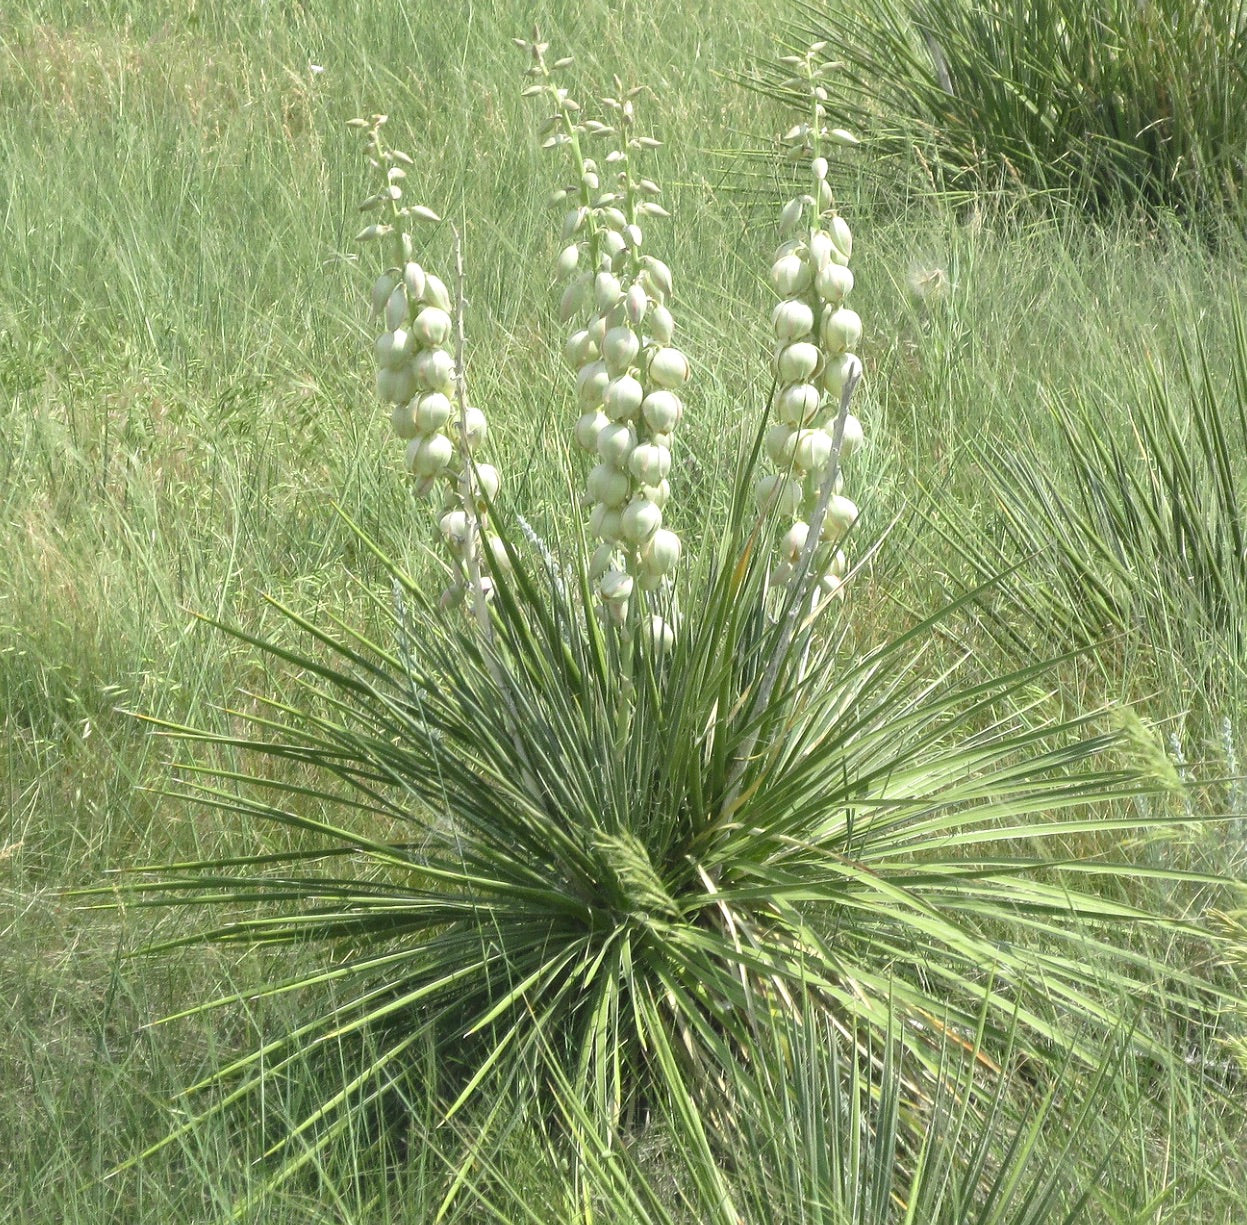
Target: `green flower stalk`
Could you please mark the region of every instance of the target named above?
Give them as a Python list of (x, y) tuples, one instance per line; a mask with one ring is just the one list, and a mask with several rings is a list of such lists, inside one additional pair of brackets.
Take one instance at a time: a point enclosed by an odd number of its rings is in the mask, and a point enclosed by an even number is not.
[[(863, 331), (859, 315), (845, 304), (855, 280), (848, 266), (852, 252), (852, 232), (834, 206), (824, 148), (858, 143), (848, 131), (826, 127), (826, 91), (820, 79), (832, 66), (815, 62), (824, 45), (817, 44), (803, 56), (784, 57), (809, 96), (810, 119), (793, 127), (783, 138), (787, 160), (808, 161), (810, 190), (789, 200), (780, 214), (781, 243), (773, 258), (770, 280), (780, 299), (770, 317), (776, 340), (773, 363), (775, 389), (771, 407), (775, 420), (765, 435), (765, 450), (775, 470), (759, 479), (755, 492), (760, 512), (775, 514), (779, 522), (778, 561), (771, 574), (772, 584), (785, 587), (799, 577), (802, 557), (807, 551), (818, 586), (816, 598), (837, 596), (849, 565), (841, 544), (858, 515), (856, 504), (843, 495), (839, 464), (864, 442), (861, 422), (842, 405), (843, 394), (855, 383), (862, 366), (854, 351)], [(809, 551), (811, 524), (820, 517), (819, 539)], [(831, 475), (831, 488), (824, 489), (826, 476)]]
[(501, 542), (487, 533), (488, 508), (500, 490), (500, 475), (495, 467), (476, 458), (487, 433), (486, 414), (466, 400), (462, 371), (462, 301), (454, 302), (444, 281), (414, 261), (414, 242), (407, 226), (412, 219), (437, 222), (439, 216), (425, 206), (404, 203), (407, 172), (415, 163), (408, 154), (388, 146), (381, 133), (388, 117), (378, 114), (368, 120), (354, 119), (347, 125), (366, 132), (366, 157), (383, 178), (381, 190), (360, 204), (361, 211), (381, 210), (387, 219), (363, 228), (356, 241), (383, 243), (389, 264), (371, 288), (372, 311), (385, 327), (375, 343), (378, 396), (392, 407), (392, 427), (406, 445), (406, 465), (420, 497), (442, 496), (437, 518), (440, 537), (453, 561), (458, 577), (442, 598), (446, 606), (460, 600), (468, 583), (488, 596), (492, 581), (480, 572), (483, 557), (488, 567), (508, 564)]
[[(627, 627), (634, 590), (653, 593), (669, 585), (681, 554), (680, 538), (662, 522), (669, 498), (673, 437), (684, 411), (680, 390), (691, 374), (688, 359), (672, 344), (675, 322), (668, 305), (672, 290), (671, 271), (663, 261), (642, 251), (644, 218), (669, 215), (657, 201), (659, 185), (635, 172), (634, 159), (661, 143), (635, 131), (635, 104), (641, 88), (624, 91), (617, 79), (615, 95), (602, 100), (614, 120), (612, 124), (581, 118), (580, 107), (554, 79), (554, 72), (572, 62), (568, 58), (546, 65), (547, 47), (535, 32), (532, 41), (516, 40), (533, 59), (527, 74), (537, 79), (524, 93), (545, 99), (551, 109), (542, 126), (546, 147), (567, 148), (577, 175), (576, 183), (555, 193), (552, 203), (565, 209), (563, 237), (567, 244), (556, 259), (556, 274), (562, 284), (559, 319), (574, 326), (563, 351), (576, 379), (579, 414), (574, 433), (578, 448), (597, 459), (585, 480), (590, 532), (597, 544), (588, 568), (607, 622)], [(606, 188), (598, 163), (583, 152), (588, 138), (602, 138), (612, 145), (603, 162), (609, 173)], [(659, 618), (651, 618), (646, 632), (652, 642), (669, 647), (673, 631)]]

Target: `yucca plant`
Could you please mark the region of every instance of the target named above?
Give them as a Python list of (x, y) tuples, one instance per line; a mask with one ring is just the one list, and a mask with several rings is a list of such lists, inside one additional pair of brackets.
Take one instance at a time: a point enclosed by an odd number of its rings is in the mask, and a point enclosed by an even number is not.
[(829, 39), (843, 68), (838, 77), (849, 123), (874, 134), (876, 143), (899, 153), (916, 149), (937, 187), (958, 192), (1055, 195), (1076, 203), (1104, 207), (1119, 203), (1179, 210), (1198, 223), (1204, 209), (1242, 209), (1247, 156), (1241, 136), (1247, 125), (1247, 12), (1239, 0), (1213, 6), (1200, 0), (1012, 0), (888, 0), (865, 9), (802, 5), (793, 31), (796, 40)]
[[(322, 649), (314, 655), (252, 642), (306, 677), (308, 706), (251, 717), (256, 735), (229, 737), (168, 727), (180, 739), (268, 756), (284, 769), (236, 791), (237, 775), (191, 767), (190, 795), (241, 820), (285, 826), (305, 836), (297, 850), (153, 869), (123, 886), (130, 903), (228, 909), (232, 917), (153, 951), (204, 941), (262, 948), (324, 946), (325, 961), (246, 997), (335, 987), (324, 1008), (191, 1089), (219, 1093), (188, 1121), (262, 1099), (310, 1052), (368, 1032), (374, 1057), (279, 1141), (281, 1178), (310, 1162), (400, 1073), (427, 1039), (459, 1077), (449, 1112), (554, 1048), (575, 1091), (605, 1120), (642, 1116), (677, 1078), (718, 1078), (754, 1045), (758, 1019), (808, 989), (841, 1029), (882, 1033), (899, 1014), (932, 1038), (977, 1032), (976, 1000), (985, 977), (997, 976), (985, 1006), (988, 1051), (1016, 1019), (1032, 1058), (1052, 1049), (1091, 1052), (1079, 1032), (1113, 1027), (1119, 997), (1146, 989), (1161, 1012), (1197, 977), (1132, 950), (1123, 932), (1158, 917), (1079, 887), (1079, 881), (1132, 875), (1129, 865), (1019, 855), (1015, 848), (1094, 830), (1138, 831), (1144, 820), (1090, 811), (1148, 789), (1129, 773), (1092, 765), (1114, 743), (1081, 721), (1036, 732), (1012, 711), (1044, 676), (1042, 667), (960, 689), (926, 670), (923, 650), (936, 624), (926, 624), (857, 662), (842, 659), (835, 634), (813, 645), (803, 678), (791, 658), (768, 710), (751, 710), (748, 700), (783, 632), (760, 613), (766, 570), (734, 532), (692, 588), (705, 612), (660, 665), (642, 650), (633, 719), (625, 743), (617, 739), (619, 660), (603, 647), (587, 588), (576, 601), (539, 573), (498, 582), (495, 648), (464, 626), (446, 625), (415, 582), (403, 578), (389, 646), (298, 622)], [(494, 650), (519, 661), (500, 688)], [(339, 821), (307, 814), (308, 803), (340, 809)]]
[[(1039, 848), (1084, 829), (1134, 831), (1144, 819), (1117, 808), (1154, 785), (1112, 757), (1122, 746), (1091, 717), (1037, 727), (1030, 712), (1047, 670), (1030, 662), (992, 680), (960, 680), (958, 662), (941, 658), (938, 634), (970, 601), (944, 609), (863, 655), (851, 653), (837, 617), (851, 580), (840, 546), (858, 510), (838, 492), (859, 362), (848, 353), (861, 324), (843, 305), (850, 236), (831, 199), (824, 151), (847, 136), (831, 128), (814, 54), (798, 58), (810, 110), (788, 143), (810, 166), (810, 193), (784, 209), (792, 233), (772, 258), (777, 294), (774, 410), (786, 445), (769, 448), (766, 414), (743, 448), (726, 517), (699, 516), (704, 531), (680, 569), (653, 554), (660, 527), (672, 407), (645, 401), (688, 377), (688, 360), (670, 344), (669, 275), (637, 251), (634, 176), (626, 166), (612, 192), (577, 152), (583, 201), (570, 211), (568, 274), (588, 251), (594, 295), (572, 297), (593, 315), (571, 354), (601, 464), (588, 531), (555, 523), (533, 550), (478, 458), (460, 358), (445, 347), (455, 322), (461, 350), (464, 294), (417, 272), (402, 221), (428, 213), (406, 203), (405, 160), (381, 140), (381, 116), (361, 124), (384, 187), (368, 204), (392, 212), (360, 236), (395, 249), (373, 300), (386, 325), (379, 390), (395, 412), (419, 494), (447, 494), (436, 518), (454, 576), (449, 597), (374, 550), (394, 579), (375, 599), (379, 631), (312, 623), (285, 608), (309, 646), (236, 636), (300, 678), (305, 700), (238, 711), (234, 733), (161, 725), (194, 752), (185, 761), (186, 794), (231, 818), (292, 831), (294, 846), (249, 856), (138, 869), (120, 884), (125, 905), (203, 909), (217, 920), (155, 948), (162, 953), (196, 942), (268, 950), (320, 948), (324, 959), (246, 996), (306, 996), (307, 1018), (191, 1087), (188, 1118), (165, 1144), (221, 1111), (256, 1109), (311, 1056), (366, 1034), (368, 1057), (271, 1144), (275, 1181), (314, 1168), (361, 1114), (402, 1089), (403, 1071), (428, 1044), (446, 1072), (448, 1120), (529, 1074), (610, 1130), (638, 1122), (665, 1103), (693, 1102), (689, 1126), (715, 1104), (690, 1085), (713, 1086), (731, 1102), (733, 1071), (751, 1058), (772, 1017), (814, 1002), (826, 1040), (844, 1044), (845, 1067), (870, 1056), (872, 1037), (903, 1026), (931, 1076), (948, 1040), (1007, 1049), (1009, 1034), (1035, 1059), (1054, 1049), (1094, 1060), (1094, 1032), (1114, 1029), (1119, 999), (1146, 990), (1162, 1012), (1197, 977), (1130, 946), (1129, 929), (1148, 921), (1200, 938), (1196, 919), (1150, 915), (1098, 886), (1135, 873), (1128, 863), (1068, 862)], [(577, 145), (584, 123), (548, 80), (542, 43), (527, 44), (563, 144)], [(256, 761), (254, 771), (211, 764), (215, 751)], [(1136, 1049), (1160, 1057), (1161, 1043), (1143, 1024)], [(607, 548), (600, 566), (586, 558), (586, 533)], [(757, 479), (763, 449), (779, 469)], [(241, 1001), (229, 994), (191, 1010)]]

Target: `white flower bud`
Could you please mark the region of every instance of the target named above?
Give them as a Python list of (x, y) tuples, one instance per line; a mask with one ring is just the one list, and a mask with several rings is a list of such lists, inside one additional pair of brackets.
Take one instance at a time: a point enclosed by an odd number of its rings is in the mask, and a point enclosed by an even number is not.
[(653, 614), (643, 628), (643, 638), (646, 645), (657, 658), (661, 659), (669, 655), (675, 644), (675, 633), (673, 627), (658, 614)]
[(809, 527), (808, 523), (798, 520), (790, 525), (782, 538), (780, 545), (781, 552), (788, 562), (795, 564), (799, 559), (808, 539)]
[(847, 263), (851, 259), (852, 251), (852, 235), (849, 227), (842, 217), (837, 214), (830, 219), (829, 226), (832, 241), (837, 251), (842, 258), (839, 262)]
[(650, 283), (659, 291), (659, 295), (664, 300), (672, 295), (673, 289), (672, 275), (668, 266), (662, 261), (653, 257), (647, 256), (642, 259), (643, 267)]
[(639, 497), (633, 499), (622, 512), (620, 528), (621, 534), (626, 541), (639, 546), (649, 540), (662, 525), (662, 511), (653, 503), (643, 498)]
[(620, 540), (621, 511), (614, 507), (609, 507), (602, 503), (598, 503), (594, 507), (589, 520), (589, 527), (591, 534), (597, 538), (607, 542), (616, 542)]
[(847, 533), (858, 518), (859, 512), (855, 503), (843, 495), (833, 494), (828, 504), (821, 534), (822, 541), (837, 541)]
[(837, 306), (854, 287), (854, 275), (846, 266), (835, 263), (830, 263), (820, 270), (816, 278), (816, 290), (823, 300)]
[(405, 365), (398, 370), (384, 369), (378, 371), (376, 383), (378, 396), (384, 402), (397, 405), (405, 403), (410, 400), (417, 390), (416, 378), (410, 365)]
[(768, 457), (777, 467), (786, 468), (792, 463), (798, 431), (787, 424), (776, 424), (767, 429), (764, 439), (764, 446)]
[(591, 501), (598, 503), (610, 508), (620, 508), (627, 501), (630, 490), (630, 482), (626, 473), (608, 464), (602, 463), (595, 466), (588, 475), (586, 483), (586, 490)]
[(847, 459), (862, 447), (864, 443), (864, 432), (860, 420), (850, 412), (845, 418), (843, 429), (841, 449), (841, 457)]
[(488, 563), (492, 571), (497, 574), (508, 574), (512, 572), (513, 566), (512, 561), (501, 538), (491, 535), (486, 538), (486, 546), (488, 550)]
[(602, 430), (611, 424), (609, 420), (601, 410), (597, 408), (582, 414), (575, 425), (575, 439), (579, 447), (586, 452), (594, 453), (597, 449), (597, 440)]
[(689, 379), (690, 371), (688, 361), (684, 354), (676, 348), (664, 347), (654, 352), (649, 361), (647, 371), (649, 381), (658, 387), (669, 389), (676, 389)]
[(409, 362), (415, 351), (415, 344), (412, 335), (403, 328), (393, 331), (387, 331), (379, 335), (374, 346), (376, 357), (379, 365), (388, 369), (398, 369)]
[[(386, 272), (379, 277), (371, 289), (370, 300), (373, 316), (380, 316), (385, 312), (389, 300), (398, 282), (396, 277), (391, 273)], [(392, 330), (394, 326), (387, 322), (387, 328)]]
[(640, 340), (630, 326), (618, 326), (607, 331), (602, 344), (602, 355), (612, 376), (622, 375), (631, 367), (636, 358), (640, 348)]
[(640, 560), (645, 569), (655, 576), (664, 576), (669, 574), (677, 565), (681, 555), (681, 542), (679, 536), (669, 529), (659, 527), (640, 551)]
[(829, 599), (842, 598), (844, 594), (844, 585), (841, 578), (831, 573), (825, 573), (819, 581), (819, 591), (820, 597)]
[(795, 566), (790, 562), (785, 560), (774, 566), (769, 575), (769, 581), (773, 586), (780, 587), (785, 586), (793, 579), (795, 572)]
[(447, 392), (453, 388), (456, 370), (454, 360), (448, 351), (441, 349), (429, 349), (423, 351), (416, 357), (413, 367), (417, 383), (425, 390)]
[(460, 436), (470, 452), (475, 450), (485, 439), (487, 432), (487, 422), (485, 413), (477, 407), (469, 405), (464, 409), (462, 422), (456, 421)]
[(811, 378), (818, 367), (821, 356), (816, 345), (803, 341), (796, 341), (782, 349), (777, 357), (776, 367), (781, 385), (805, 382)]
[(424, 347), (434, 347), (444, 345), (451, 335), (452, 321), (450, 314), (442, 308), (431, 306), (418, 311), (412, 324), (412, 332)]
[(820, 380), (824, 389), (833, 396), (838, 397), (854, 371), (860, 368), (860, 360), (852, 352), (828, 356)]
[(597, 359), (599, 355), (598, 347), (587, 329), (578, 329), (569, 336), (564, 345), (564, 357), (569, 367), (574, 371), (578, 371), (583, 366)]
[(454, 457), (454, 446), (450, 439), (443, 434), (437, 433), (412, 440), (408, 445), (406, 456), (408, 470), (416, 477), (434, 477), (440, 475), (450, 464)]
[(671, 342), (674, 332), (674, 319), (666, 305), (656, 304), (650, 312), (649, 321), (649, 334), (654, 343), (660, 346), (667, 345)]
[(600, 237), (600, 246), (603, 253), (613, 261), (625, 251), (627, 244), (623, 234), (616, 229), (610, 229), (603, 232)]
[(426, 273), (424, 291), (420, 299), (428, 305), (440, 308), (448, 313), (452, 312), (451, 298), (446, 286), (440, 278), (433, 274)]
[(598, 582), (598, 591), (603, 599), (611, 603), (621, 603), (627, 600), (632, 593), (634, 583), (632, 578), (626, 571), (618, 570), (607, 570)]
[(624, 375), (610, 381), (605, 388), (603, 394), (603, 404), (604, 410), (611, 420), (616, 422), (634, 419), (637, 415), (644, 397), (644, 389), (639, 381), (631, 375)]
[(597, 453), (603, 462), (621, 470), (627, 465), (629, 457), (636, 446), (637, 438), (635, 430), (629, 425), (622, 423), (611, 423), (604, 427), (597, 436)]
[(831, 354), (841, 353), (856, 346), (861, 339), (862, 327), (860, 318), (856, 312), (846, 307), (840, 307), (824, 316), (822, 327), (822, 337), (824, 346)]
[(809, 250), (811, 260), (816, 270), (820, 271), (830, 263), (834, 262), (835, 249), (830, 235), (824, 231), (819, 230), (812, 233), (809, 240)]
[(392, 425), (395, 432), (400, 439), (409, 440), (422, 433), (432, 431), (424, 431), (419, 428), (417, 409), (418, 401), (412, 400), (403, 404), (397, 405), (393, 409), (391, 417)]
[(586, 328), (593, 345), (598, 351), (599, 355), (608, 325), (607, 318), (603, 315), (596, 315), (587, 323)]
[(824, 543), (816, 555), (815, 561), (825, 573), (841, 579), (848, 573), (848, 561), (844, 551)]
[(806, 472), (818, 475), (825, 470), (830, 460), (832, 445), (832, 438), (823, 429), (813, 429), (800, 431), (794, 453), (794, 462), (797, 467)]
[(826, 179), (828, 174), (829, 168), (828, 162), (826, 158), (820, 156), (813, 159), (811, 166), (814, 176), (821, 181)]
[(800, 224), (809, 197), (801, 196), (788, 201), (780, 213), (779, 228), (781, 234), (786, 236), (792, 234)]
[(404, 267), (402, 277), (410, 301), (421, 301), (424, 297), (426, 286), (426, 275), (420, 265), (414, 262), (408, 262)]
[(406, 323), (408, 314), (408, 301), (405, 286), (400, 283), (395, 286), (385, 305), (385, 319), (386, 327), (391, 330), (399, 329)]
[(478, 464), (475, 468), (475, 479), (478, 492), (485, 501), (491, 503), (496, 500), (500, 487), (500, 475), (495, 466), (488, 464)]
[(670, 494), (670, 486), (669, 481), (664, 479), (656, 485), (640, 485), (636, 491), (637, 494), (654, 503), (660, 510), (665, 508), (669, 500)]
[(667, 477), (670, 470), (671, 454), (667, 447), (651, 443), (644, 443), (633, 448), (628, 461), (628, 469), (638, 482), (644, 485), (656, 485)]
[(568, 282), (561, 296), (557, 312), (559, 321), (565, 323), (575, 315), (588, 303), (592, 282), (588, 273), (583, 273)]
[(800, 256), (794, 253), (783, 256), (775, 261), (771, 270), (771, 278), (772, 284), (781, 298), (789, 298), (796, 297), (809, 287), (812, 277), (812, 270), (809, 264)]
[(573, 273), (578, 266), (580, 255), (580, 247), (574, 243), (567, 246), (561, 251), (556, 260), (555, 273), (557, 279), (562, 280)]
[(812, 308), (806, 303), (798, 299), (787, 299), (776, 304), (771, 317), (772, 325), (780, 342), (800, 339), (811, 333), (814, 327), (814, 314)]
[(625, 301), (626, 313), (633, 328), (639, 329), (645, 316), (648, 305), (648, 298), (642, 285), (634, 283), (628, 290)]
[(591, 557), (588, 570), (588, 578), (592, 583), (602, 577), (614, 564), (616, 550), (613, 544), (607, 543), (601, 543), (594, 551)]
[(439, 528), (442, 535), (456, 555), (465, 554), (470, 532), (470, 526), (467, 514), (463, 509), (453, 509), (443, 514), (439, 520)]
[(650, 393), (642, 400), (641, 413), (646, 423), (653, 432), (659, 434), (670, 434), (682, 419), (683, 405), (679, 397), (673, 392), (661, 388)]
[(817, 414), (821, 401), (821, 394), (815, 385), (808, 383), (796, 383), (782, 389), (778, 394), (776, 402), (776, 410), (781, 422), (788, 426), (800, 426), (808, 424)]
[(794, 515), (800, 507), (803, 499), (802, 487), (799, 482), (781, 473), (762, 476), (755, 486), (755, 499), (760, 511), (767, 512), (773, 509), (781, 515)]
[(623, 293), (619, 280), (611, 272), (599, 272), (595, 279), (593, 288), (595, 305), (600, 312), (606, 312), (622, 299)]
[(604, 361), (600, 359), (582, 367), (577, 377), (576, 387), (578, 404), (584, 412), (602, 405), (603, 395), (610, 380)]

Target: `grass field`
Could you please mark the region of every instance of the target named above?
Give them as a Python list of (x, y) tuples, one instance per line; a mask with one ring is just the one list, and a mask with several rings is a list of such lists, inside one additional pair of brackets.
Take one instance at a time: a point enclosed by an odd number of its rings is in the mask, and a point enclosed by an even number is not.
[[(155, 1020), (272, 973), (264, 955), (211, 948), (129, 960), (142, 942), (183, 931), (188, 918), (129, 907), (96, 910), (69, 894), (134, 864), (264, 852), (290, 837), (164, 797), (174, 751), (134, 714), (222, 729), (260, 693), (294, 696), (295, 680), (197, 618), (200, 614), (283, 639), (291, 629), (261, 596), (368, 627), (385, 573), (334, 511), (333, 503), (417, 573), (432, 541), (372, 385), (371, 336), (362, 299), (375, 272), (353, 244), (363, 168), (347, 118), (386, 110), (395, 141), (417, 153), (418, 196), (463, 225), (470, 308), (468, 374), (514, 503), (543, 531), (564, 516), (574, 392), (561, 374), (552, 285), (558, 226), (544, 206), (554, 174), (520, 93), (523, 59), (510, 42), (536, 19), (590, 97), (617, 75), (646, 85), (644, 118), (665, 143), (651, 162), (673, 219), (649, 226), (649, 241), (674, 269), (682, 343), (696, 370), (682, 437), (678, 523), (691, 543), (767, 401), (770, 291), (765, 281), (781, 187), (744, 156), (788, 125), (781, 106), (732, 82), (775, 53), (788, 16), (782, 6), (712, 0), (680, 8), (632, 3), (487, 4), (57, 3), (12, 0), (0, 15), (0, 994), (0, 1202), (21, 1223), (223, 1220), (253, 1179), (263, 1137), (233, 1123), (202, 1129), (135, 1169), (104, 1175), (170, 1129), (172, 1095), (298, 1015), (298, 999), (219, 1010), (157, 1026)], [(1153, 361), (1180, 387), (1180, 353), (1203, 345), (1211, 384), (1237, 405), (1234, 304), (1243, 302), (1247, 243), (1231, 224), (1210, 238), (1168, 220), (964, 207), (924, 194), (903, 166), (891, 164), (841, 202), (858, 238), (856, 307), (867, 324), (859, 411), (872, 444), (853, 475), (868, 534), (901, 517), (851, 597), (853, 642), (880, 642), (974, 579), (951, 534), (997, 515), (986, 458), (1016, 452), (1069, 491), (1074, 478), (1048, 399), (1077, 388), (1126, 436)], [(1128, 628), (1059, 667), (1026, 716), (1038, 721), (1133, 702), (1140, 743), (1193, 784), (1164, 815), (1241, 814), (1247, 747), (1235, 648), (1175, 619), (1162, 636)], [(1247, 1219), (1247, 1129), (1242, 1112), (1244, 1055), (1218, 1043), (1178, 1059), (1159, 1088), (1137, 1068), (1106, 1096), (1099, 1127), (1117, 1143), (1107, 1177), (1120, 1205), (1097, 1220), (1233, 1225)], [(334, 1196), (296, 1186), (271, 1195), (245, 1219), (287, 1222), (432, 1220), (442, 1193), (439, 1160), (413, 1147), (388, 1181), (338, 1155)], [(1232, 822), (1178, 826), (1172, 838), (1126, 849), (1152, 863), (1244, 877), (1247, 836)], [(546, 1220), (566, 1209), (548, 1154), (521, 1130), (498, 1162)], [(1183, 895), (1188, 912), (1242, 903), (1210, 886)], [(1004, 647), (984, 634), (971, 667), (990, 677)], [(1061, 651), (1041, 624), (1012, 625), (1037, 650)], [(427, 263), (450, 267), (449, 234), (432, 230)], [(1229, 1018), (1221, 1032), (1242, 1042), (1247, 1023)], [(1242, 491), (1245, 456), (1230, 463)]]

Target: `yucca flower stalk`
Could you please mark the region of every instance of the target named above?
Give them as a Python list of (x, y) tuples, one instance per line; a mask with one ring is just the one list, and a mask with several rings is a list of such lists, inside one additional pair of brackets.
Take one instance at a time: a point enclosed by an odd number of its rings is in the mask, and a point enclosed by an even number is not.
[(861, 362), (852, 351), (861, 338), (861, 319), (844, 301), (854, 286), (851, 231), (835, 207), (825, 150), (858, 142), (848, 131), (827, 127), (826, 66), (818, 61), (823, 45), (815, 44), (802, 56), (783, 57), (807, 96), (809, 114), (783, 136), (786, 159), (808, 163), (809, 191), (787, 201), (780, 214), (781, 243), (775, 254), (769, 278), (780, 299), (770, 316), (776, 340), (773, 365), (775, 387), (771, 407), (776, 419), (767, 431), (763, 445), (776, 470), (759, 478), (755, 492), (760, 511), (778, 520), (779, 559), (770, 576), (776, 586), (788, 586), (810, 571), (817, 586), (813, 599), (838, 595), (849, 565), (842, 544), (858, 515), (857, 505), (843, 494), (839, 465), (862, 444), (863, 432), (859, 419), (848, 411), (848, 398), (861, 373)]
[(445, 606), (459, 601), (469, 586), (484, 599), (492, 591), (492, 581), (481, 567), (504, 567), (510, 563), (502, 542), (487, 532), (488, 508), (499, 492), (501, 478), (497, 468), (476, 458), (488, 431), (485, 412), (468, 402), (463, 368), (464, 333), (462, 249), (457, 231), (455, 237), (457, 294), (453, 300), (446, 283), (414, 260), (415, 242), (408, 226), (413, 219), (437, 223), (440, 217), (425, 205), (404, 203), (405, 182), (416, 161), (407, 153), (389, 146), (381, 133), (388, 116), (375, 113), (369, 120), (353, 119), (347, 125), (366, 133), (366, 158), (384, 179), (380, 190), (360, 204), (361, 211), (384, 210), (387, 220), (364, 227), (355, 241), (383, 243), (388, 264), (371, 288), (371, 306), (385, 327), (376, 342), (377, 390), (382, 401), (393, 406), (391, 419), (396, 435), (407, 442), (406, 463), (419, 497), (431, 497), (441, 490), (437, 529), (456, 570), (456, 580), (442, 597)]
[[(546, 63), (547, 46), (535, 30), (532, 40), (515, 40), (532, 57), (528, 74), (537, 79), (524, 93), (543, 98), (551, 109), (542, 127), (546, 147), (567, 149), (577, 178), (573, 185), (556, 192), (552, 202), (565, 210), (563, 236), (567, 243), (557, 258), (556, 272), (563, 284), (558, 317), (577, 325), (565, 344), (566, 359), (575, 373), (580, 416), (574, 429), (577, 446), (598, 460), (585, 481), (590, 533), (597, 544), (588, 568), (607, 622), (630, 628), (634, 589), (652, 594), (669, 585), (681, 553), (680, 537), (662, 524), (670, 492), (671, 446), (684, 409), (679, 390), (691, 374), (687, 357), (672, 345), (675, 323), (667, 304), (673, 289), (670, 269), (662, 260), (642, 252), (644, 218), (668, 215), (656, 199), (661, 189), (634, 169), (634, 159), (662, 143), (636, 131), (636, 101), (644, 87), (625, 90), (616, 78), (614, 94), (602, 100), (614, 123), (581, 118), (580, 107), (553, 77), (571, 58)], [(604, 160), (611, 181), (604, 189), (598, 163), (584, 153), (584, 142), (593, 137), (612, 145)], [(669, 649), (674, 630), (659, 613), (651, 614), (647, 634), (661, 650)]]

